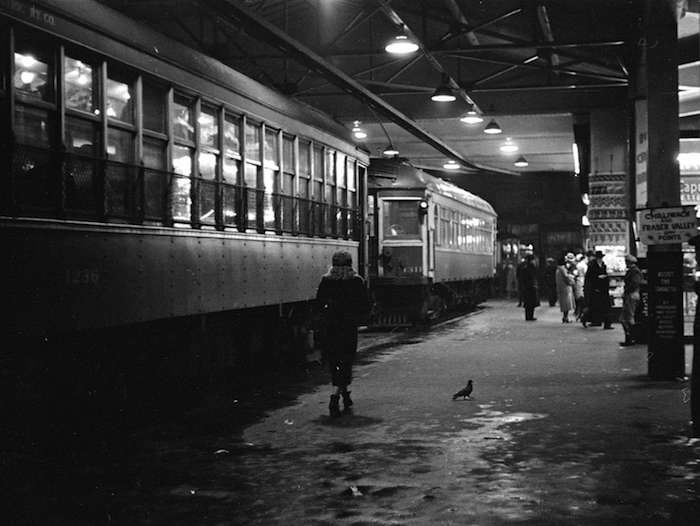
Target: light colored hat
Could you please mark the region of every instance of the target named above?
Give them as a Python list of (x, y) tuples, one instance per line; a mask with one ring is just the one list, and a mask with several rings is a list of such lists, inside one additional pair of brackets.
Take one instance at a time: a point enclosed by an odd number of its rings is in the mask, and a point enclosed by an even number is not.
[(625, 257), (625, 261), (629, 263), (635, 263), (637, 262), (637, 258), (635, 256), (631, 255), (626, 255)]
[(573, 253), (570, 252), (566, 254), (565, 259), (568, 261), (574, 261), (575, 259), (575, 257)]

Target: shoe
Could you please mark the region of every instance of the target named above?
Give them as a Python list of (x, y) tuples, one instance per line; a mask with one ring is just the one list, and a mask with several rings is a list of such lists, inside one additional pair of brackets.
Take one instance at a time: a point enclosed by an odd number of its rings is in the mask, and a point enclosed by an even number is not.
[(352, 411), (353, 402), (350, 396), (351, 391), (346, 391), (342, 393), (343, 403), (343, 412), (346, 413), (351, 413)]
[(600, 322), (591, 322), (590, 325), (592, 327), (598, 327), (602, 325), (602, 323)]
[(602, 329), (609, 330), (613, 329), (612, 325), (605, 325)]
[(622, 342), (619, 342), (619, 346), (624, 347), (631, 346), (636, 344), (637, 343), (632, 340), (626, 340)]
[(340, 396), (336, 394), (337, 395), (331, 395), (329, 405), (329, 413), (331, 417), (340, 417), (341, 415), (339, 404), (339, 400)]
[(536, 318), (532, 317), (534, 318), (526, 318), (525, 321), (535, 321), (538, 319)]

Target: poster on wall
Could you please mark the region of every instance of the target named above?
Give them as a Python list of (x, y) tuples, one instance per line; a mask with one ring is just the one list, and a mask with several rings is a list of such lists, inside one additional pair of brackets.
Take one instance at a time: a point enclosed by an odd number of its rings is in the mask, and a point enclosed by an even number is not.
[(636, 208), (643, 208), (647, 206), (647, 170), (648, 148), (648, 126), (647, 103), (647, 99), (639, 99), (635, 101), (635, 184)]

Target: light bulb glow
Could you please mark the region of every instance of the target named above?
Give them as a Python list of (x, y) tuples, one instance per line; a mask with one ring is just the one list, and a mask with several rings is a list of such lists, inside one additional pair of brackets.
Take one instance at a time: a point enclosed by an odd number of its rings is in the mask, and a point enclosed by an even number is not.
[(443, 163), (443, 168), (447, 170), (455, 170), (460, 168), (459, 164), (452, 160), (451, 160), (444, 164)]
[(37, 60), (31, 55), (25, 55), (17, 53), (15, 54), (18, 58), (21, 65), (25, 68), (31, 68), (35, 66), (37, 62)]
[(574, 164), (574, 172), (577, 176), (580, 172), (580, 165), (579, 154), (578, 145), (575, 143), (572, 144), (572, 149)]
[(453, 94), (447, 93), (435, 93), (430, 99), (436, 102), (452, 102), (456, 100), (456, 98)]
[(460, 118), (460, 121), (464, 123), (469, 125), (476, 124), (483, 122), (483, 118), (474, 111), (470, 111)]
[(20, 79), (23, 84), (29, 84), (35, 79), (36, 75), (34, 72), (28, 71), (22, 71), (20, 74)]
[(502, 133), (502, 130), (495, 120), (491, 120), (486, 126), (484, 129), (484, 133), (489, 134), (498, 134)]
[(385, 46), (385, 50), (390, 53), (395, 54), (401, 55), (408, 54), (412, 53), (418, 50), (419, 46), (414, 42), (404, 35), (398, 35), (393, 39)]
[(502, 145), (499, 148), (502, 153), (509, 154), (517, 152), (519, 148), (516, 144), (512, 142), (510, 138), (508, 138), (506, 142)]
[(524, 156), (520, 156), (514, 163), (514, 166), (519, 167), (526, 167), (530, 164), (529, 163)]
[(386, 156), (394, 156), (399, 154), (399, 151), (392, 145), (387, 146), (382, 153)]

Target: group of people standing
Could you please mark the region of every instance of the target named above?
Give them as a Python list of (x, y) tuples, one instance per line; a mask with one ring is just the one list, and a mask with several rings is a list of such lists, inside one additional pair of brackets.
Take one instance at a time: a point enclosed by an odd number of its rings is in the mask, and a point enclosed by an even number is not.
[[(588, 251), (586, 255), (569, 253), (563, 256), (555, 263), (554, 258), (547, 258), (543, 275), (549, 306), (555, 306), (558, 301), (562, 317), (562, 323), (571, 323), (569, 314), (573, 313), (576, 321), (581, 321), (584, 327), (593, 326), (601, 326), (605, 329), (612, 329), (611, 308), (611, 298), (609, 292), (609, 276), (602, 251)], [(635, 343), (634, 333), (635, 315), (640, 299), (640, 288), (642, 277), (635, 256), (629, 255), (625, 257), (627, 268), (625, 280), (621, 321), (625, 334), (625, 339), (620, 345), (631, 345)], [(520, 294), (519, 305), (525, 307), (525, 321), (535, 321), (534, 309), (540, 305), (535, 258), (529, 253), (518, 266), (516, 272)]]

